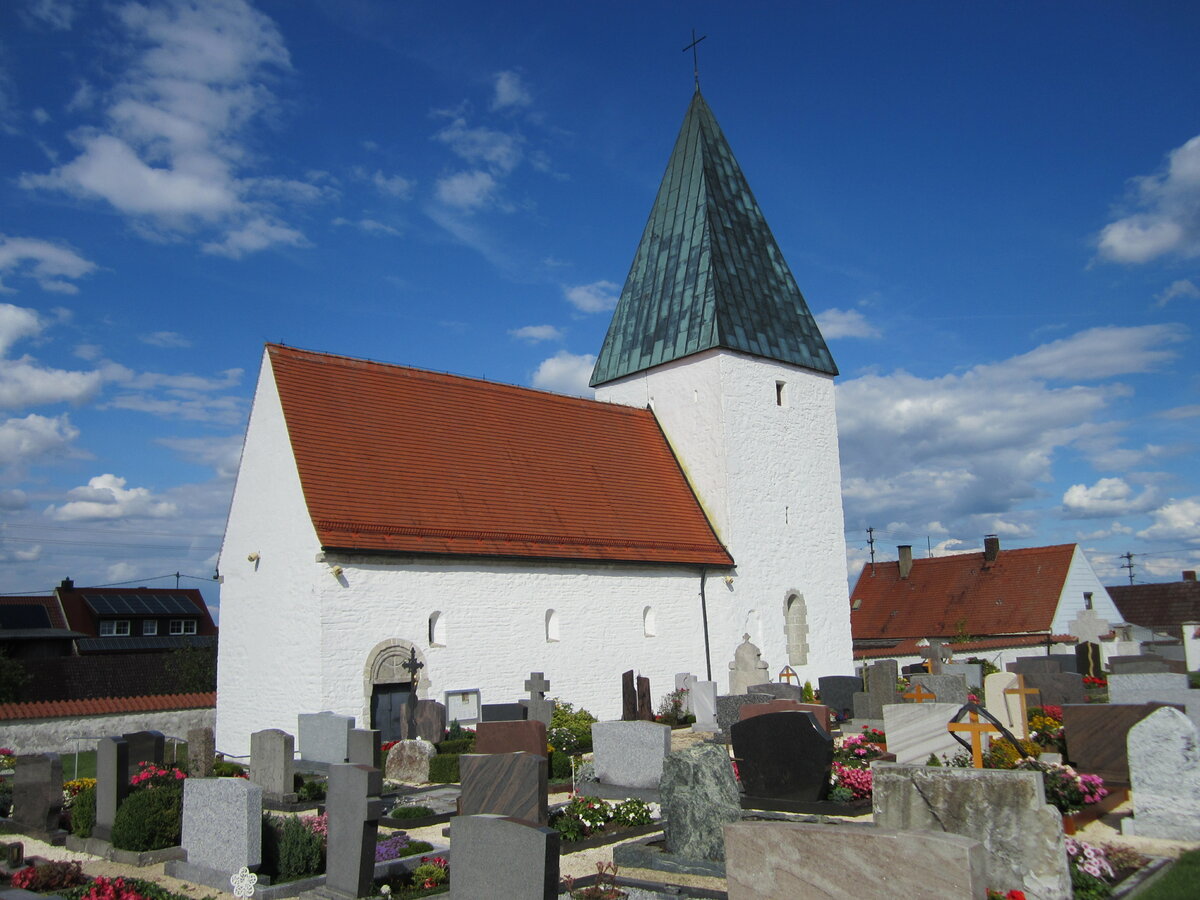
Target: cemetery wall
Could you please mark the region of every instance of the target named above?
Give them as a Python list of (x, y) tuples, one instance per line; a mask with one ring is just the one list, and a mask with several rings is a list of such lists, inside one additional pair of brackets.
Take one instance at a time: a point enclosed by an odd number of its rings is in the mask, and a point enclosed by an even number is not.
[[(727, 351), (709, 351), (597, 389), (598, 400), (652, 407), (717, 530), (738, 564), (732, 587), (716, 582), (708, 590), (715, 659), (726, 655), (721, 643), (748, 633), (775, 675), (789, 663), (804, 680), (832, 674), (849, 674), (853, 669), (833, 378), (794, 367)], [(785, 604), (791, 592), (804, 597), (808, 651), (806, 661), (789, 660), (784, 625)], [(728, 686), (725, 663), (713, 670), (722, 691)], [(784, 382), (784, 405), (776, 404), (776, 382)]]
[(1076, 546), (1060, 598), (1058, 607), (1051, 628), (1053, 634), (1066, 634), (1070, 632), (1069, 624), (1085, 609), (1084, 593), (1092, 593), (1093, 609), (1098, 616), (1112, 624), (1123, 622), (1123, 617), (1100, 581), (1080, 547)]
[(96, 738), (140, 731), (158, 731), (168, 736), (186, 739), (189, 729), (214, 727), (216, 715), (213, 708), (192, 709), (148, 711), (94, 716), (69, 716), (57, 718), (38, 718), (23, 720), (6, 720), (0, 727), (0, 745), (10, 748), (19, 754), (51, 752), (73, 752), (94, 749)]

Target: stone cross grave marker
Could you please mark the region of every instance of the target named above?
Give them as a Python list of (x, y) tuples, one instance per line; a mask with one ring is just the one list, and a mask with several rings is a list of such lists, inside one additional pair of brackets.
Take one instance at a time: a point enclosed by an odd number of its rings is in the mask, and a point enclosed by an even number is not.
[(920, 655), (926, 662), (926, 666), (929, 674), (936, 675), (942, 674), (942, 665), (951, 658), (952, 652), (941, 640), (931, 640), (926, 648), (921, 649)]
[(975, 769), (983, 769), (982, 753), (983, 741), (983, 734), (992, 732), (999, 733), (999, 728), (988, 722), (981, 722), (975, 708), (968, 711), (969, 721), (965, 723), (958, 721), (951, 721), (946, 728), (952, 733), (970, 733), (970, 739), (969, 748), (972, 754), (972, 764)]
[(556, 830), (519, 819), (489, 814), (457, 815), (451, 822), (451, 842), (454, 848), (454, 866), (449, 897), (453, 900), (475, 900), (486, 897), (490, 900), (556, 900), (559, 896), (560, 835)]
[(59, 832), (59, 819), (63, 804), (63, 784), (61, 759), (56, 752), (18, 756), (14, 777), (12, 797), (12, 819), (32, 832), (45, 837)]
[(410, 655), (400, 666), (409, 673), (411, 682), (406, 704), (407, 710), (406, 720), (407, 730), (402, 736), (406, 738), (418, 737), (419, 732), (416, 711), (420, 678), (420, 670), (424, 667), (424, 663), (417, 659), (415, 647), (410, 647)]
[[(937, 696), (933, 693), (925, 690), (922, 684), (918, 682), (910, 692), (901, 695), (906, 699), (918, 704), (924, 703), (926, 701), (937, 701)], [(885, 716), (887, 711), (885, 707)]]
[(1070, 634), (1076, 637), (1078, 641), (1098, 644), (1103, 637), (1111, 632), (1111, 625), (1097, 614), (1094, 609), (1084, 609), (1079, 612), (1075, 619), (1068, 623), (1067, 627)]
[(637, 720), (654, 722), (654, 715), (649, 678), (644, 676), (638, 676), (636, 680)]
[(622, 674), (622, 721), (633, 721), (637, 719), (637, 698), (633, 670), (628, 670)]
[(545, 694), (550, 689), (550, 683), (544, 676), (544, 672), (532, 672), (530, 676), (524, 683), (524, 689), (530, 693), (530, 697), (527, 702), (528, 712), (528, 719), (539, 721), (548, 727), (550, 726), (553, 709), (553, 702), (546, 699)]
[(883, 719), (882, 707), (887, 704), (903, 702), (896, 688), (899, 673), (898, 662), (889, 659), (873, 663), (865, 671), (865, 692), (853, 694), (854, 719)]
[(105, 737), (99, 739), (97, 747), (96, 790), (97, 802), (96, 817), (92, 835), (101, 840), (110, 841), (117, 808), (129, 791), (128, 777), (129, 749), (127, 742), (123, 738)]
[(326, 881), (325, 892), (344, 897), (364, 897), (373, 894), (374, 859), (379, 819), (382, 815), (384, 803), (379, 796), (382, 791), (382, 772), (372, 767), (347, 763), (330, 765), (327, 806), (328, 820)]

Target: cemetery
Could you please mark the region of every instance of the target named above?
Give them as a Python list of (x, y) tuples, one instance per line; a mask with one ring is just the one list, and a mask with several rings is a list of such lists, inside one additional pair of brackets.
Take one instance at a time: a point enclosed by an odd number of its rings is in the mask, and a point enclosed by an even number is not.
[[(760, 680), (761, 670), (731, 671), (727, 695), (715, 683), (682, 673), (654, 710), (650, 682), (631, 673), (612, 686), (627, 717), (602, 722), (565, 700), (504, 704), (470, 729), (449, 721), (434, 701), (411, 702), (410, 737), (388, 742), (344, 716), (322, 711), (298, 717), (295, 735), (273, 728), (251, 734), (249, 758), (224, 758), (200, 731), (187, 734), (187, 752), (165, 759), (168, 736), (148, 731), (98, 739), (94, 777), (66, 780), (58, 754), (5, 754), (2, 874), (12, 888), (69, 899), (169, 900), (192, 894), (263, 898), (472, 897), (866, 897), (894, 895), (1043, 898), (1153, 896), (1154, 878), (1178, 857), (1200, 849), (1200, 746), (1195, 718), (1200, 688), (1143, 660), (1127, 673), (1100, 673), (1090, 686), (1058, 660), (1032, 656), (983, 675), (983, 698), (968, 689), (967, 676), (936, 671), (902, 676), (894, 660), (870, 663), (860, 673), (808, 685)], [(858, 715), (846, 716), (821, 702), (825, 696)]]

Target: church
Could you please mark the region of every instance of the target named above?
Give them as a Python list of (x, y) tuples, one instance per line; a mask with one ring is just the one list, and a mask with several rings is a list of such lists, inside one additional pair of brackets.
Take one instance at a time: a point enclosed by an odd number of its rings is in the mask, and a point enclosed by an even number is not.
[(474, 722), (481, 704), (515, 702), (532, 670), (546, 673), (549, 693), (605, 719), (620, 716), (622, 671), (632, 669), (650, 679), (655, 703), (685, 671), (729, 689), (729, 662), (745, 634), (760, 648), (773, 676), (788, 665), (804, 680), (853, 672), (832, 356), (714, 116), (696, 88), (591, 377), (595, 401), (270, 343), (265, 349), (222, 548), (217, 745), (225, 753), (248, 753), (250, 733), (270, 727), (295, 732), (298, 713), (333, 710), (394, 737), (398, 711), (411, 694), (445, 703), (451, 719)]

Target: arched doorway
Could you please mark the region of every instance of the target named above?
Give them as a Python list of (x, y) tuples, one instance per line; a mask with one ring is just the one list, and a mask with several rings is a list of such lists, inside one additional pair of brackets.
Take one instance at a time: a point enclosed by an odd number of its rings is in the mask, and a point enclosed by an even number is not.
[[(378, 729), (384, 742), (402, 739), (402, 724), (410, 702), (415, 702), (421, 695), (428, 678), (424, 656), (414, 643), (400, 639), (389, 639), (378, 644), (369, 652), (364, 672), (364, 695), (365, 703), (363, 719), (369, 723), (368, 728)], [(410, 669), (414, 658), (419, 665), (415, 693), (413, 687), (413, 677)]]

